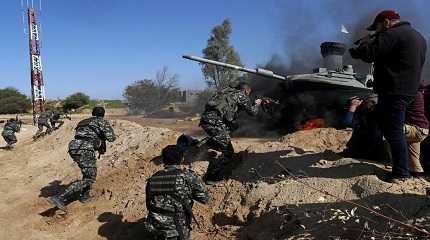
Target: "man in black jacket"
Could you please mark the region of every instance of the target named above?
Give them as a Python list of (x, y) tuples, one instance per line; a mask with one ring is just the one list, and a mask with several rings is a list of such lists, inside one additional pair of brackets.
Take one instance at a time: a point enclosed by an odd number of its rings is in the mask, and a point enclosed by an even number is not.
[(386, 179), (391, 182), (398, 182), (404, 180), (410, 176), (408, 169), (408, 150), (403, 130), (406, 108), (412, 101), (417, 92), (421, 76), (422, 68), (425, 61), (426, 47), (426, 41), (421, 34), (411, 27), (410, 23), (401, 21), (398, 13), (391, 10), (386, 10), (379, 13), (376, 17), (372, 25), (366, 29), (370, 31), (375, 31), (375, 35), (363, 39), (358, 47), (349, 50), (352, 57), (369, 63), (374, 62), (375, 66), (374, 77), (374, 90), (379, 96), (377, 107), (381, 126), (385, 137), (389, 143), (391, 147), (393, 162), (393, 167), (392, 174)]

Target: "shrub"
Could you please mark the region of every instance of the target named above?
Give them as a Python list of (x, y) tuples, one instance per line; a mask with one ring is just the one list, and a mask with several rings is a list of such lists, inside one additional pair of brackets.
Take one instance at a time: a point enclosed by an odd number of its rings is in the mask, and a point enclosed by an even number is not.
[(17, 89), (13, 88), (6, 88), (4, 89), (0, 89), (0, 114), (10, 114), (23, 113), (27, 112), (31, 109), (32, 103), (31, 105), (31, 100), (26, 96), (18, 91)]
[(64, 110), (68, 111), (72, 109), (77, 109), (81, 107), (90, 103), (90, 97), (83, 93), (79, 92), (78, 92), (69, 96), (64, 100), (63, 105)]

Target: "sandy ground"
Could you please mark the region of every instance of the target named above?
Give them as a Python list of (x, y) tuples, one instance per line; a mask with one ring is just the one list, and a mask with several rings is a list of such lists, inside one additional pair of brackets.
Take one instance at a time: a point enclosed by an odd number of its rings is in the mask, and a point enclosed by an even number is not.
[[(243, 160), (237, 163), (229, 179), (208, 188), (215, 200), (209, 205), (196, 204), (194, 208), (200, 227), (194, 224), (193, 239), (205, 240), (238, 239), (258, 240), (269, 239), (372, 239), (381, 239), (384, 235), (392, 237), (410, 234), (409, 239), (429, 239), (424, 237), (418, 238), (421, 233), (370, 212), (340, 199), (367, 206), (374, 211), (417, 227), (430, 229), (428, 218), (430, 202), (425, 193), (430, 185), (425, 179), (413, 179), (401, 185), (390, 184), (381, 180), (382, 176), (389, 171), (389, 167), (375, 162), (341, 157), (334, 152), (342, 149), (351, 132), (332, 129), (314, 129), (272, 139), (235, 138), (234, 143), (237, 152), (241, 152)], [(67, 144), (73, 136), (73, 130), (78, 120), (68, 121), (61, 129), (33, 143), (31, 136), (35, 131), (34, 127), (26, 124), (18, 135), (19, 143), (14, 151), (0, 150), (0, 239), (42, 239), (46, 240), (63, 239), (141, 239), (142, 222), (146, 214), (144, 189), (146, 178), (162, 167), (158, 155), (163, 146), (174, 143), (182, 132), (199, 136), (203, 135), (196, 122), (179, 121), (170, 119), (145, 119), (138, 117), (111, 117), (112, 122), (119, 140), (108, 145), (108, 151), (99, 161), (98, 177), (92, 192), (96, 199), (85, 205), (78, 202), (70, 203), (67, 215), (51, 207), (46, 198), (60, 192), (71, 182), (80, 176), (78, 168), (67, 154)], [(196, 154), (191, 152), (188, 156), (193, 169), (201, 175), (206, 170), (208, 156), (204, 153)], [(303, 177), (297, 179), (287, 176), (289, 172)], [(334, 198), (315, 189), (338, 196)], [(288, 168), (288, 172), (281, 168), (277, 162)], [(5, 143), (1, 139), (0, 146)]]

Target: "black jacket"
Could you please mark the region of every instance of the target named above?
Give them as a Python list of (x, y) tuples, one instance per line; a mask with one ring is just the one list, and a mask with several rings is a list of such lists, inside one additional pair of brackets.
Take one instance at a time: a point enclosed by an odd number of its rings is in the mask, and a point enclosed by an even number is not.
[(374, 81), (374, 91), (379, 94), (389, 94), (411, 96), (415, 96), (420, 82), (423, 65), (425, 61), (426, 49), (426, 41), (421, 34), (411, 27), (409, 22), (401, 22), (386, 30), (378, 34), (375, 40), (369, 43), (361, 44), (358, 48), (350, 50), (351, 56), (362, 60), (369, 63), (375, 62)]

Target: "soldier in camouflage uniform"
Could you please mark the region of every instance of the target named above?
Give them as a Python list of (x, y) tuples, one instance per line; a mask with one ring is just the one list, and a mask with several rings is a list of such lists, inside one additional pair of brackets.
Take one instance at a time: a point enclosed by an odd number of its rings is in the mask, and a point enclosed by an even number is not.
[(3, 132), (2, 130), (2, 135), (7, 144), (5, 148), (7, 149), (11, 149), (13, 148), (15, 143), (17, 143), (17, 139), (15, 135), (15, 133), (20, 131), (21, 126), (20, 122), (15, 119), (12, 118), (8, 120), (4, 127)]
[[(38, 127), (38, 131), (36, 133), (33, 137), (33, 139), (36, 139), (46, 134), (50, 134), (52, 132), (52, 128), (50, 124), (49, 125), (49, 120), (50, 120), (52, 115), (52, 111), (43, 111), (39, 116), (37, 122)], [(44, 127), (46, 127), (46, 131), (44, 133), (43, 131)]]
[(62, 194), (50, 198), (49, 201), (61, 209), (65, 211), (65, 203), (71, 200), (79, 194), (79, 200), (84, 203), (90, 199), (90, 190), (93, 183), (95, 182), (97, 173), (96, 158), (96, 150), (102, 155), (106, 150), (106, 141), (113, 142), (116, 138), (113, 128), (107, 120), (103, 119), (105, 112), (104, 107), (95, 107), (92, 112), (93, 117), (80, 121), (75, 129), (76, 133), (74, 139), (69, 144), (69, 154), (71, 157), (78, 165), (81, 170), (82, 176), (82, 180), (78, 180), (72, 183)]
[(239, 83), (237, 87), (228, 87), (218, 92), (209, 100), (201, 117), (200, 125), (209, 136), (210, 138), (208, 142), (209, 147), (222, 152), (222, 156), (215, 161), (217, 162), (211, 161), (205, 176), (206, 183), (210, 184), (212, 182), (218, 181), (222, 179), (222, 171), (226, 165), (230, 163), (233, 159), (234, 151), (230, 136), (230, 132), (234, 131), (237, 127), (236, 120), (240, 111), (245, 111), (250, 115), (255, 116), (258, 112), (262, 99), (256, 99), (253, 105), (249, 96), (251, 92), (251, 87), (246, 83)]
[(196, 173), (190, 170), (184, 170), (179, 167), (184, 158), (183, 152), (177, 145), (169, 145), (162, 150), (162, 157), (165, 169), (157, 172), (148, 179), (146, 187), (146, 206), (149, 211), (146, 222), (146, 228), (152, 235), (153, 239), (160, 240), (190, 240), (191, 222), (193, 218), (192, 207), (195, 200), (201, 203), (205, 204), (211, 201), (211, 196), (206, 190), (202, 181), (198, 179)]
[[(61, 119), (63, 114), (58, 110), (54, 110), (53, 112), (52, 110), (52, 115), (50, 119), (50, 122), (53, 129), (56, 130), (60, 128), (64, 123), (63, 119), (62, 121)], [(57, 127), (56, 124), (59, 124)], [(68, 116), (63, 116), (66, 117)]]

